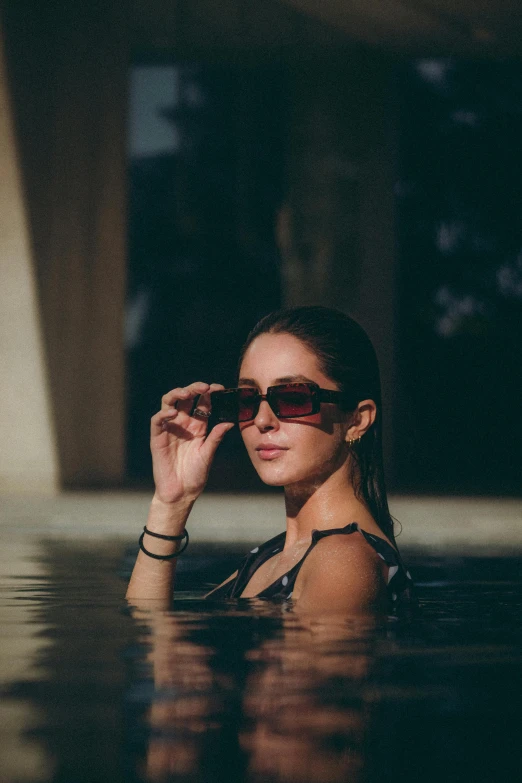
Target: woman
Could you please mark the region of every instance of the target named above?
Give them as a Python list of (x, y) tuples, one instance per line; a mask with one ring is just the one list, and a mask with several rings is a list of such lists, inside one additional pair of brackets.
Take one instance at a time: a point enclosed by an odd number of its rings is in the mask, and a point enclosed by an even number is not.
[[(151, 439), (155, 492), (127, 593), (129, 599), (156, 599), (169, 604), (172, 597), (177, 554), (187, 545), (185, 527), (192, 505), (203, 490), (215, 451), (226, 433), (237, 423), (248, 453), (261, 479), (269, 485), (285, 487), (286, 531), (248, 554), (238, 570), (206, 597), (292, 599), (292, 605), (301, 612), (325, 615), (385, 610), (389, 603), (410, 595), (411, 581), (397, 550), (385, 490), (382, 463), (380, 376), (375, 351), (365, 331), (352, 319), (338, 311), (320, 306), (282, 309), (263, 318), (248, 337), (240, 359), (238, 389), (226, 390), (220, 385), (197, 382), (164, 395), (161, 411), (151, 418)], [(218, 423), (208, 432), (210, 411)]]

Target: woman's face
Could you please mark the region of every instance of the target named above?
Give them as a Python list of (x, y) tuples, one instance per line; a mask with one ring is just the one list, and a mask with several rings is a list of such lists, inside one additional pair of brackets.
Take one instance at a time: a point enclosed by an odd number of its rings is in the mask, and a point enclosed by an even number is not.
[[(319, 413), (301, 418), (279, 420), (264, 399), (260, 405), (256, 419), (239, 424), (242, 437), (253, 464), (262, 480), (269, 485), (286, 486), (298, 483), (321, 482), (337, 469), (347, 459), (348, 449), (345, 439), (348, 428), (348, 414), (342, 412), (337, 405), (323, 402)], [(267, 387), (283, 383), (311, 381), (326, 389), (337, 390), (337, 385), (320, 370), (315, 354), (297, 338), (287, 333), (279, 334), (262, 334), (251, 343), (244, 357), (240, 370), (239, 386), (256, 387), (262, 394), (266, 394)]]

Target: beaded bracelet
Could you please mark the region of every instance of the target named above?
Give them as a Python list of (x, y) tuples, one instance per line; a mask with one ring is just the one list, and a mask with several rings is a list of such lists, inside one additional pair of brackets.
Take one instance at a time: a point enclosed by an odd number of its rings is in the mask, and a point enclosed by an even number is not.
[[(145, 526), (139, 540), (139, 546), (142, 552), (153, 559), (162, 560), (170, 560), (180, 555), (187, 548), (189, 541), (189, 535), (187, 530), (184, 530), (183, 534), (178, 536), (169, 536), (152, 532)], [(173, 553), (168, 555), (159, 555), (151, 552), (146, 549), (143, 544), (143, 541), (145, 533), (153, 537), (169, 541), (178, 541), (186, 539), (186, 542), (179, 551)]]

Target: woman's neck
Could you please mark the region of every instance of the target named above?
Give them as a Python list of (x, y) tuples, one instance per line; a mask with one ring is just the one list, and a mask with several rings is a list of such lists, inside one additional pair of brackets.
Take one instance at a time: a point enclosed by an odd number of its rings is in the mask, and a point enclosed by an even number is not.
[(311, 539), (312, 530), (343, 527), (353, 521), (357, 521), (363, 526), (375, 527), (376, 524), (366, 504), (355, 496), (354, 489), (347, 477), (346, 466), (324, 479), (307, 484), (296, 484), (285, 487), (285, 499), (287, 522), (287, 531), (285, 548), (290, 548)]

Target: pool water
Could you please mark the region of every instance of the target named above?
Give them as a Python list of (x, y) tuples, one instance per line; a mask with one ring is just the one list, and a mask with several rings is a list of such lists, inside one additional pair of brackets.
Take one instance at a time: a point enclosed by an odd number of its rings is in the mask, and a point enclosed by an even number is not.
[(331, 783), (387, 781), (511, 781), (521, 776), (520, 717), (522, 702), (522, 574), (520, 557), (449, 558), (403, 553), (417, 584), (421, 611), (377, 623), (371, 618), (347, 618), (341, 622), (303, 622), (287, 606), (247, 600), (223, 603), (202, 600), (205, 589), (231, 573), (248, 547), (235, 550), (193, 544), (179, 564), (178, 591), (173, 611), (128, 606), (123, 597), (136, 550), (117, 541), (104, 542), (23, 539), (1, 554), (0, 607), (3, 641), (0, 649), (2, 781), (121, 782), (148, 781)]

